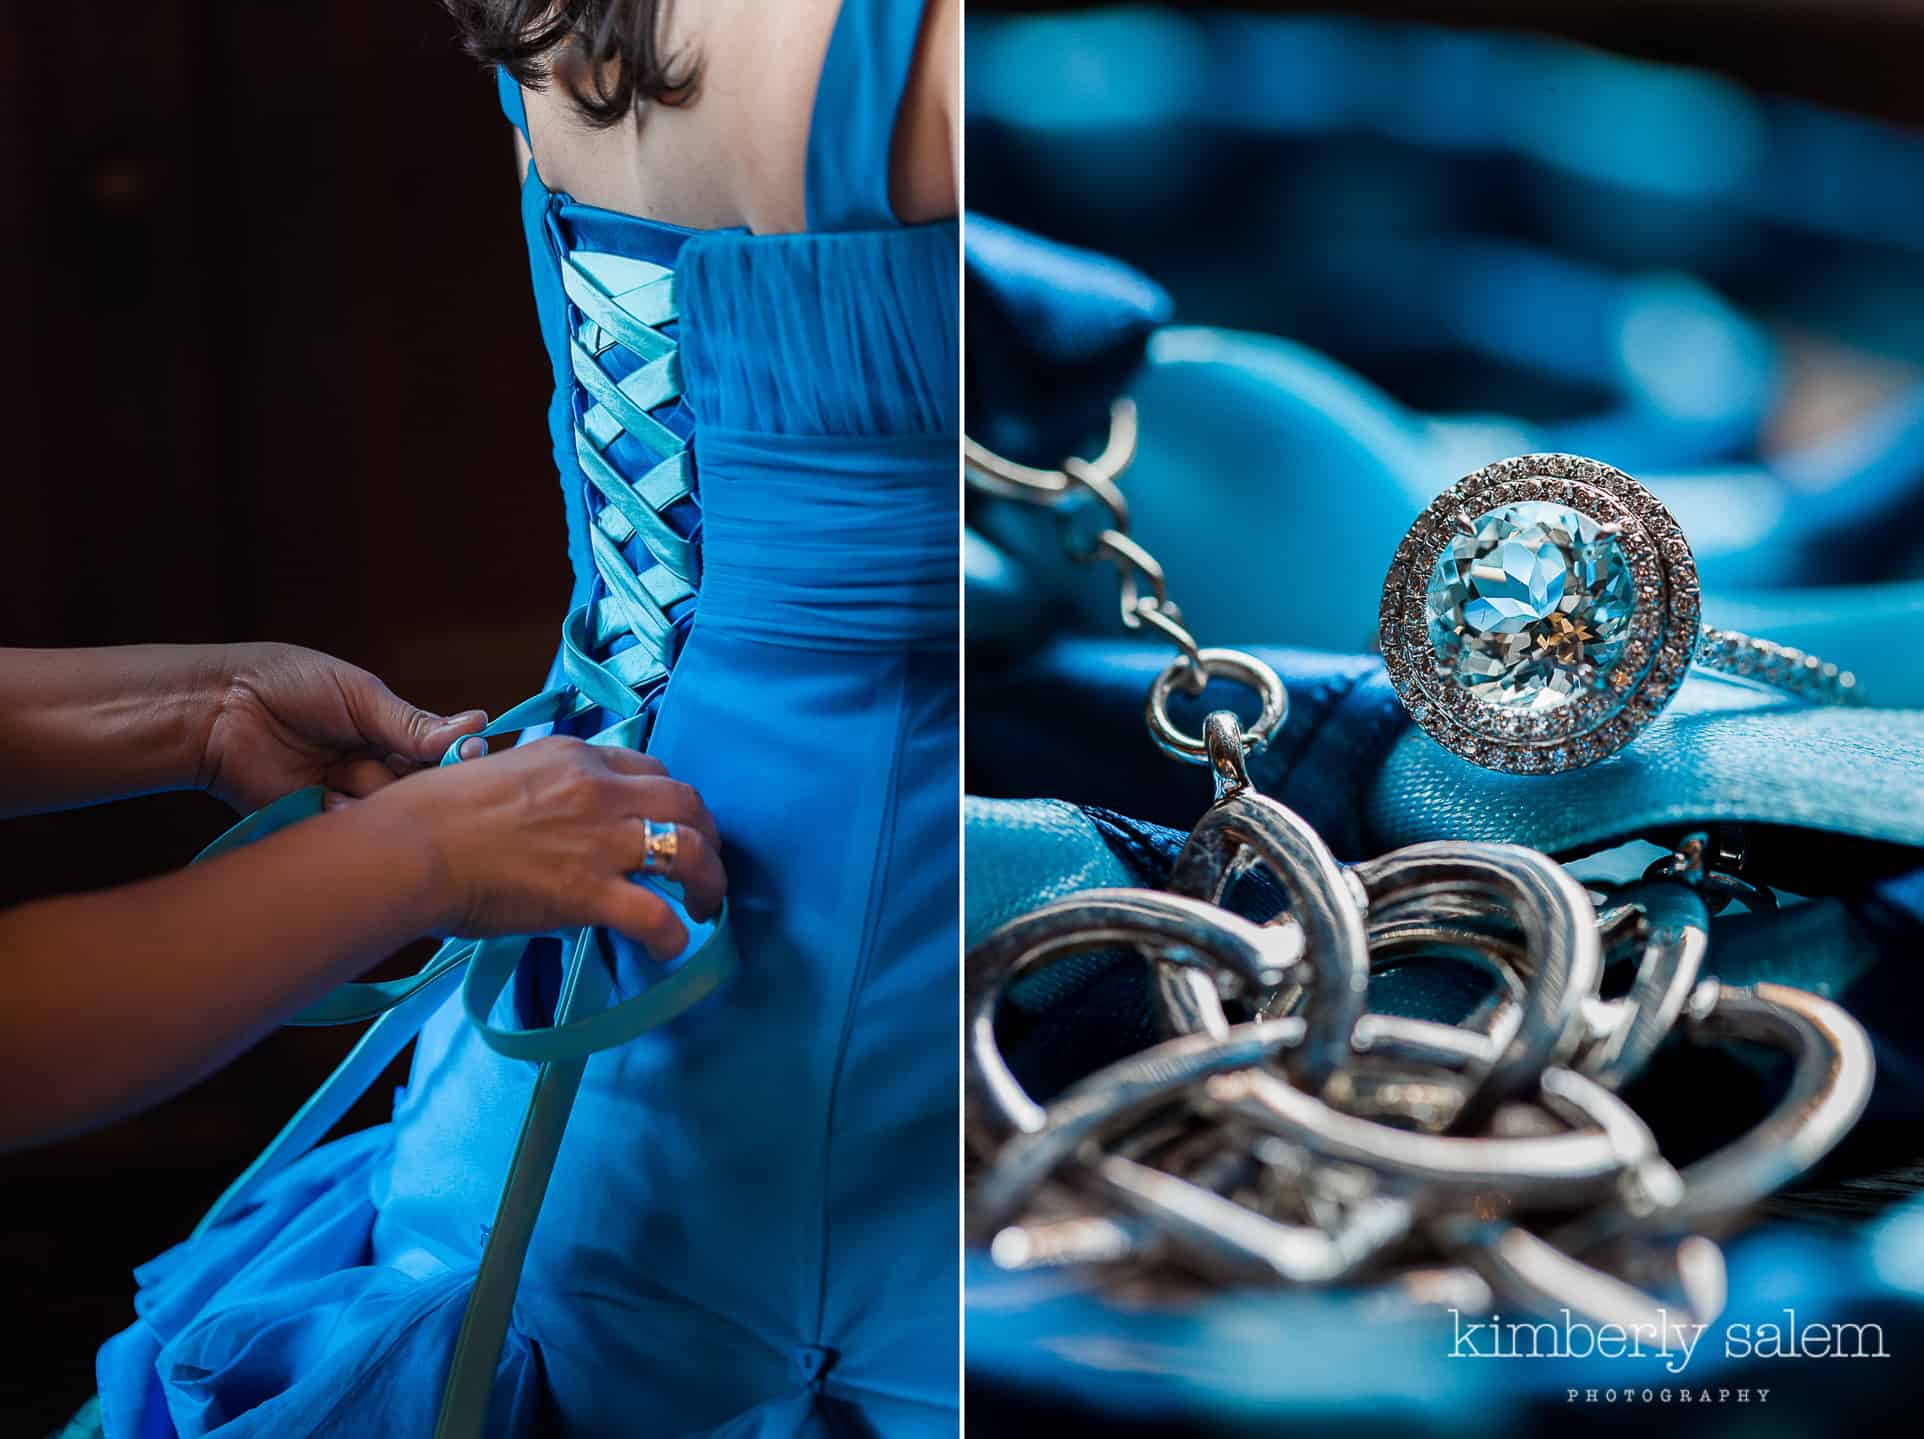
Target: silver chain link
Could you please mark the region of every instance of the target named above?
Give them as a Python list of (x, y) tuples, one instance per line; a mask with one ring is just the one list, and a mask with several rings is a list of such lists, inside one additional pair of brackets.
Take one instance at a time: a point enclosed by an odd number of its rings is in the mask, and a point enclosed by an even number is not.
[[(1734, 860), (1728, 844), (1688, 835), (1657, 877), (1594, 898), (1550, 857), (1517, 846), (1452, 842), (1420, 844), (1345, 868), (1297, 815), (1249, 787), (1234, 716), (1218, 711), (1208, 726), (1220, 793), (1175, 862), (1169, 888), (1076, 891), (1007, 923), (970, 951), (967, 966), (968, 1233), (1005, 1269), (1085, 1265), (1145, 1297), (1180, 1297), (1203, 1285), (1377, 1283), (1419, 1302), (1569, 1312), (1648, 1331), (1667, 1350), (1686, 1324), (1712, 1323), (1724, 1301), (1723, 1259), (1715, 1242), (1765, 1196), (1809, 1171), (1850, 1129), (1867, 1104), (1874, 1068), (1867, 1036), (1838, 1005), (1784, 985), (1731, 986), (1702, 975), (1711, 933), (1701, 877)], [(1113, 1062), (1041, 1104), (1026, 1093), (996, 1042), (994, 1016), (1008, 986), (1063, 958), (1121, 947), (1145, 959), (1162, 1042)], [(1748, 1134), (1679, 1169), (1666, 1162), (1647, 1123), (1618, 1096), (1673, 1033), (1694, 1044), (1766, 1044), (1792, 1059), (1788, 1091)], [(1367, 1010), (1370, 976), (1440, 948), (1498, 978), (1495, 994), (1454, 1025)], [(1289, 893), (1287, 912), (1258, 925), (1219, 905), (1224, 890), (1255, 865)], [(1634, 970), (1622, 997), (1603, 999), (1603, 974), (1616, 963)]]
[[(1012, 462), (971, 439), (965, 439), (965, 471), (970, 485), (983, 493), (1056, 511), (1064, 554), (1078, 563), (1109, 562), (1117, 573), (1120, 622), (1128, 631), (1154, 630), (1177, 647), (1179, 654), (1152, 684), (1144, 714), (1153, 739), (1164, 752), (1187, 763), (1210, 763), (1204, 739), (1179, 729), (1167, 713), (1172, 692), (1200, 695), (1211, 678), (1233, 678), (1255, 691), (1262, 709), (1243, 735), (1247, 753), (1261, 750), (1287, 718), (1288, 692), (1272, 667), (1243, 651), (1202, 647), (1183, 619), (1180, 606), (1170, 599), (1166, 574), (1160, 562), (1130, 533), (1130, 510), (1117, 480), (1134, 460), (1138, 436), (1137, 413), (1133, 401), (1121, 397), (1111, 407), (1109, 435), (1101, 453), (1094, 458), (1069, 457), (1056, 469), (1041, 469)], [(1079, 503), (1090, 500), (1106, 511), (1106, 525), (1084, 542), (1077, 533)]]

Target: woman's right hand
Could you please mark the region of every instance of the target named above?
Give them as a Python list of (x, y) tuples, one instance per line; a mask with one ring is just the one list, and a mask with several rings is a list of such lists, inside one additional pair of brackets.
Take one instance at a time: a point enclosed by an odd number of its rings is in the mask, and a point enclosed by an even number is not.
[(643, 819), (677, 824), (677, 854), (671, 878), (684, 887), (689, 915), (704, 921), (718, 909), (726, 887), (716, 823), (696, 790), (669, 777), (660, 760), (634, 750), (551, 736), (498, 754), (417, 773), (352, 804), (356, 809), (396, 816), (427, 840), (441, 897), (435, 906), (438, 932), (469, 937), (535, 933), (586, 923), (610, 928), (642, 944), (660, 961), (675, 957), (687, 944), (686, 928), (662, 896), (628, 878), (641, 867), (645, 846)]

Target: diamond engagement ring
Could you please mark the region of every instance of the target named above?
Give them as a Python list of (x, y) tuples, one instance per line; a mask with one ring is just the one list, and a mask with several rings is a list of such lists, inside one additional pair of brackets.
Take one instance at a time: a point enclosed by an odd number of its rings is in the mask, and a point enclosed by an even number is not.
[(1703, 625), (1693, 553), (1672, 515), (1650, 491), (1626, 474), (1600, 462), (1571, 455), (1539, 454), (1498, 461), (1462, 479), (1429, 505), (1401, 542), (1386, 578), (1380, 609), (1380, 637), (1389, 677), (1410, 715), (1434, 739), (1470, 762), (1510, 773), (1549, 773), (1590, 765), (1621, 749), (1669, 703), (1692, 664), (1814, 703), (1861, 703), (1854, 675), (1798, 650)]

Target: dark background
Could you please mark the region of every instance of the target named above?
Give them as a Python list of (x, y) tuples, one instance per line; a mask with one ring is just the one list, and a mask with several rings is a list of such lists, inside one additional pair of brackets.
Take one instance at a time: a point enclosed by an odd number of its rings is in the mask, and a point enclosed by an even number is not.
[[(0, 16), (0, 429), (10, 462), (0, 512), (0, 645), (56, 645), (273, 638), (311, 644), (369, 666), (410, 699), (436, 708), (503, 707), (539, 687), (566, 602), (566, 564), (543, 417), (549, 377), (528, 295), (507, 135), (485, 78), (461, 55), (434, 0), (345, 3), (16, 4)], [(12, 1331), (0, 1364), (0, 1439), (44, 1433), (91, 1392), (93, 1347), (131, 1318), (131, 1266), (177, 1240), (352, 1042), (352, 1032), (285, 1031), (210, 1081), (147, 1116), (0, 1161), (0, 1262)], [(1457, 24), (1500, 23), (1551, 31), (1641, 56), (1708, 65), (1758, 88), (1924, 125), (1924, 12), (1906, 0), (1714, 0), (1440, 4), (1379, 1), (1348, 10)], [(202, 796), (168, 796), (0, 826), (0, 903), (132, 879), (180, 865), (233, 818)], [(388, 1093), (378, 1085), (353, 1123), (378, 1120)]]
[[(366, 665), (418, 704), (499, 709), (540, 688), (567, 603), (562, 521), (544, 422), (550, 372), (538, 336), (518, 218), (511, 140), (486, 75), (458, 51), (451, 22), (432, 0), (334, 5), (196, 0), (47, 4), (17, 0), (0, 7), (0, 420), (7, 465), (0, 516), (0, 645), (277, 639), (314, 645)], [(286, 1031), (174, 1103), (100, 1132), (0, 1160), (0, 1293), (12, 1321), (0, 1366), (0, 1439), (45, 1433), (92, 1392), (92, 1350), (131, 1319), (131, 1266), (177, 1240), (352, 1042), (356, 1031)], [(182, 794), (0, 825), (0, 903), (133, 879), (180, 865), (234, 818), (205, 796)], [(391, 1087), (376, 1085), (361, 1122), (382, 1118)]]
[[(1462, 27), (1487, 27), (1538, 32), (1591, 44), (1625, 55), (1692, 66), (1723, 73), (1761, 91), (1810, 100), (1852, 112), (1913, 125), (1924, 125), (1924, 90), (1917, 67), (1924, 61), (1924, 0), (1328, 0), (1319, 4), (1290, 0), (1220, 0), (1211, 4), (1184, 0), (1130, 0), (1174, 9), (1358, 15)], [(963, 0), (965, 13), (1061, 13), (1109, 8), (1122, 0)]]

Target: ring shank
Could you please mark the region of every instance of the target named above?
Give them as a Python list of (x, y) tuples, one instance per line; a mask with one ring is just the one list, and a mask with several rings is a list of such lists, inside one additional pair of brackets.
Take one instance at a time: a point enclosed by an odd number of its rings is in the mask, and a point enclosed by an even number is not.
[(1853, 673), (1795, 648), (1717, 628), (1703, 624), (1693, 663), (1708, 671), (1782, 692), (1812, 704), (1859, 705), (1865, 703)]

